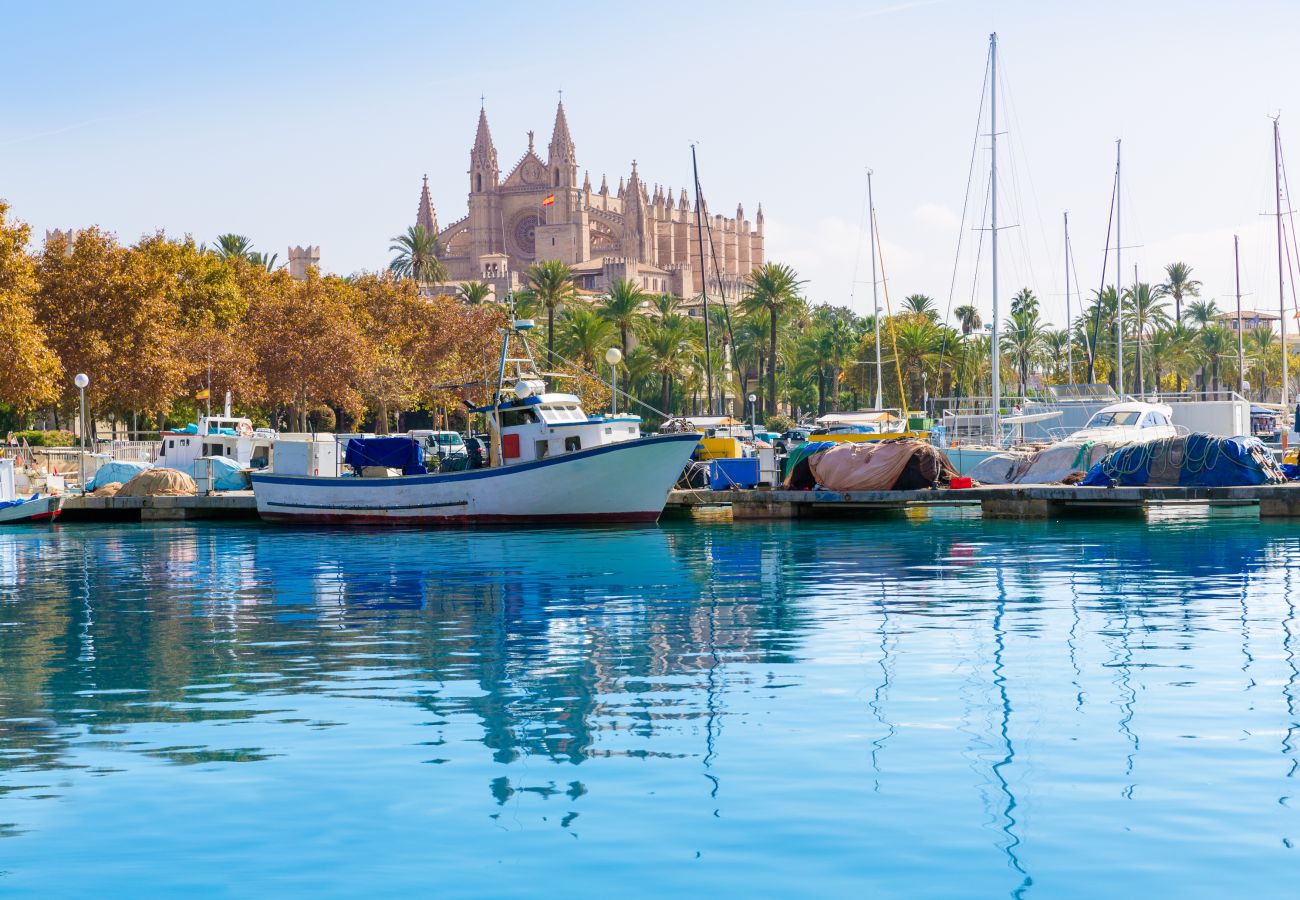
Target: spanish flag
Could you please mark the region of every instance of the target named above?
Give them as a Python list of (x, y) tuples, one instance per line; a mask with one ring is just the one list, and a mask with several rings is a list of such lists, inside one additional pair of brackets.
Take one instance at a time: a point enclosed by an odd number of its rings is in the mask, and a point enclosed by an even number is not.
[(205, 400), (209, 399), (210, 395), (210, 391), (206, 388), (196, 393), (195, 398), (197, 400)]
[(549, 206), (554, 204), (556, 198), (553, 193), (545, 198), (542, 202), (542, 206)]

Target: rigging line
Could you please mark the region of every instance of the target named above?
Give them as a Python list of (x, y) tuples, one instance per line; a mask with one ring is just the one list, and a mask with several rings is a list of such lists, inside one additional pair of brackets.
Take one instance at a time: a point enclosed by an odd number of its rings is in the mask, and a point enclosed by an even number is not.
[(884, 294), (888, 321), (897, 379), (900, 392), (900, 404), (902, 413), (906, 416), (908, 408), (897, 347), (895, 322), (894, 324), (883, 252), (877, 218), (873, 208), (872, 213), (872, 222), (874, 238), (880, 263), (881, 280)]
[(861, 225), (868, 215), (868, 188), (864, 186), (862, 207), (858, 221), (859, 231), (849, 299), (850, 310), (854, 308), (855, 296), (862, 254)]
[[(672, 418), (671, 414), (658, 409), (651, 405), (643, 402), (624, 391), (614, 388), (599, 376), (587, 370), (579, 364), (567, 359), (557, 352), (554, 352), (553, 357), (574, 368), (578, 378), (586, 378), (592, 380), (605, 387), (609, 387), (622, 397), (660, 416), (666, 420)], [(526, 345), (532, 344), (532, 338), (518, 331), (517, 336), (522, 339)], [(540, 352), (543, 348), (539, 341), (536, 348)]]
[[(705, 231), (708, 236), (710, 255), (712, 257), (719, 290), (719, 297), (723, 310), (731, 352), (734, 377), (740, 378), (740, 369), (729, 306), (726, 298), (722, 275), (718, 264), (711, 219), (707, 216), (703, 218)], [(697, 204), (697, 218), (703, 215), (706, 208), (703, 199), (702, 189), (697, 174), (696, 178)], [(702, 286), (707, 282), (707, 262), (701, 259), (702, 274)], [(776, 365), (774, 359), (771, 364)]]
[[(1288, 258), (1290, 261), (1291, 249), (1296, 249), (1295, 262), (1300, 266), (1300, 247), (1297, 246), (1296, 239), (1294, 212), (1287, 176), (1287, 172), (1284, 153), (1280, 153), (1279, 157), (1281, 162), (1282, 180), (1291, 228), (1290, 230), (1291, 244), (1288, 248)], [(1293, 300), (1293, 308), (1300, 312), (1300, 307), (1297, 306), (1295, 281), (1296, 283), (1295, 270), (1288, 266), (1291, 276), (1291, 288)]]
[[(1033, 209), (1039, 225), (1039, 235), (1043, 245), (1044, 255), (1049, 261), (1049, 273), (1052, 285), (1057, 283), (1056, 271), (1050, 262), (1054, 257), (1054, 250), (1049, 249), (1047, 238), (1048, 231), (1041, 215), (1042, 204), (1038, 202), (1036, 187), (1033, 177), (1033, 170), (1029, 165), (1028, 155), (1023, 143), (1018, 137), (1013, 141), (1012, 135), (1021, 135), (1025, 133), (1019, 126), (1018, 110), (1010, 93), (1007, 88), (1006, 65), (1004, 60), (999, 68), (999, 80), (1001, 84), (1005, 111), (1013, 126), (1008, 132), (1008, 143), (1012, 143), (1012, 150), (1019, 153), (1021, 164), (1027, 180)], [(1032, 260), (1034, 256), (1026, 254), (1026, 262), (1032, 279), (1036, 282)], [(1012, 178), (1018, 193), (1019, 186), (1016, 168), (1012, 165)], [(1013, 162), (1015, 153), (1010, 154)], [(1025, 242), (1026, 250), (1028, 242), (1026, 237)]]
[[(1086, 341), (1086, 348), (1088, 352), (1088, 377), (1089, 383), (1095, 383), (1095, 368), (1101, 320), (1102, 304), (1111, 238), (1114, 221), (1115, 202), (1118, 191), (1118, 176), (1113, 181), (1112, 195), (1108, 220), (1107, 234), (1104, 246), (1101, 280), (1095, 304), (1094, 325), (1091, 341)], [(1118, 286), (1116, 286), (1117, 307), (1116, 312), (1117, 318), (1119, 313), (1118, 302)]]
[[(972, 184), (974, 177), (974, 169), (979, 147), (980, 129), (982, 125), (984, 105), (987, 96), (992, 49), (986, 57), (986, 68), (982, 82), (975, 131), (968, 170), (968, 174), (964, 197), (948, 297), (948, 305), (944, 321), (947, 322), (951, 316), (956, 282), (959, 268)], [(941, 369), (946, 353), (948, 335), (945, 331), (941, 347), (940, 360)]]

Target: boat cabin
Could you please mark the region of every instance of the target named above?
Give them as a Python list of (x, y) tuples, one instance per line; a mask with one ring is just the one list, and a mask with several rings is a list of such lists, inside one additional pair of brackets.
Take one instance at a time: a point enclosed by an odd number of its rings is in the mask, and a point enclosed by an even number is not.
[(204, 417), (197, 423), (175, 431), (161, 432), (161, 448), (157, 465), (189, 472), (193, 462), (201, 457), (214, 456), (230, 459), (244, 468), (266, 468), (270, 465), (273, 437), (256, 434), (250, 420), (246, 418), (220, 416)]
[(492, 412), (499, 408), (500, 428), (500, 449), (503, 465), (509, 465), (540, 460), (578, 451), (640, 438), (640, 416), (622, 414), (587, 416), (575, 394), (543, 392), (543, 382), (522, 380), (515, 386), (513, 398), (504, 397), (498, 407), (485, 408), (492, 431), (497, 430), (497, 415)]
[(1141, 442), (1162, 438), (1178, 436), (1178, 428), (1172, 422), (1173, 410), (1168, 404), (1137, 401), (1126, 401), (1109, 405), (1094, 413), (1082, 429), (1069, 435), (1067, 440), (1075, 443), (1090, 440), (1114, 443), (1122, 441)]

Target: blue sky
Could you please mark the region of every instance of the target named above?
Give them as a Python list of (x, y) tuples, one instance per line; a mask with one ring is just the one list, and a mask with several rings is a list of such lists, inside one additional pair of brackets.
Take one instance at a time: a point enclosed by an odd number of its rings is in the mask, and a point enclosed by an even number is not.
[[(1002, 221), (1003, 298), (1025, 283), (1039, 292), (1053, 321), (1065, 323), (1060, 213), (1070, 210), (1079, 279), (1085, 292), (1097, 287), (1117, 137), (1124, 140), (1124, 245), (1126, 278), (1135, 262), (1144, 281), (1174, 258), (1189, 262), (1221, 305), (1232, 302), (1232, 233), (1241, 233), (1245, 305), (1278, 308), (1272, 221), (1270, 114), (1280, 111), (1284, 144), (1300, 174), (1300, 4), (1279, 2), (984, 2), (980, 0), (700, 3), (667, 1), (652, 5), (583, 3), (240, 4), (13, 4), (5, 12), (7, 40), (0, 66), (11, 88), (0, 122), (0, 193), (34, 229), (99, 224), (128, 242), (158, 228), (208, 241), (223, 231), (239, 231), (283, 259), (288, 244), (320, 244), (324, 269), (344, 273), (384, 266), (389, 238), (413, 222), (421, 175), (427, 172), (441, 222), (464, 215), (468, 151), (482, 94), (504, 168), (524, 152), (528, 128), (544, 147), (562, 88), (581, 167), (616, 184), (635, 157), (645, 179), (679, 188), (690, 176), (689, 143), (698, 140), (703, 184), (715, 210), (766, 209), (769, 256), (796, 266), (813, 301), (871, 305), (861, 218), (866, 166), (872, 166), (891, 296), (924, 291), (947, 307), (989, 31), (998, 31), (1005, 87)], [(987, 264), (977, 281), (968, 256), (958, 268), (953, 304), (971, 299), (989, 309)]]

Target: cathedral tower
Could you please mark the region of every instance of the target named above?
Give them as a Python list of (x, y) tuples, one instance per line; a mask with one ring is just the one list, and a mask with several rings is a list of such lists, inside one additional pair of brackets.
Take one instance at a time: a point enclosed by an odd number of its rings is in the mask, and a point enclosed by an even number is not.
[(499, 195), (497, 191), (499, 184), (499, 171), (496, 148), (493, 143), (484, 108), (481, 106), (475, 141), (470, 154), (470, 170), (469, 218), (471, 225), (469, 240), (469, 254), (477, 267), (477, 258), (492, 252), (504, 250), (497, 238), (501, 233), (501, 220)]

